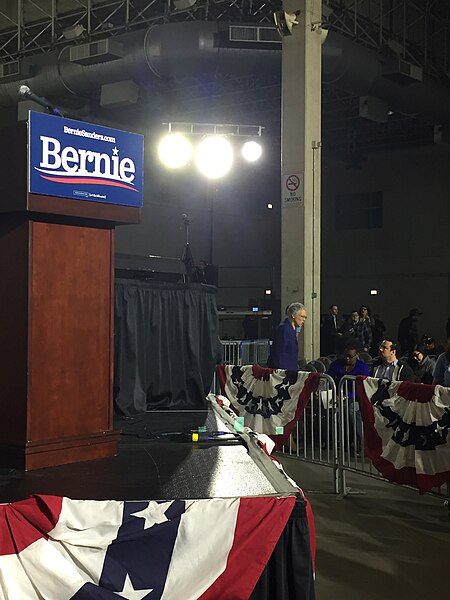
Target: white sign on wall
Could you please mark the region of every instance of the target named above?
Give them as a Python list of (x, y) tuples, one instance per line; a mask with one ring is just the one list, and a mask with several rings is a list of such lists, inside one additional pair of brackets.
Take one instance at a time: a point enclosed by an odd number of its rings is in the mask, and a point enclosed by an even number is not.
[(304, 196), (303, 173), (295, 173), (282, 176), (282, 207), (295, 206), (303, 206), (304, 200)]

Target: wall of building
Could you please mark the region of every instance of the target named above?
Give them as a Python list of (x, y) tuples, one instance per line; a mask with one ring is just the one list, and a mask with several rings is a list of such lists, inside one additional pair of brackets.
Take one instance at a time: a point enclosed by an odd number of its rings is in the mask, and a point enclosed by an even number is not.
[[(398, 322), (412, 307), (418, 307), (423, 313), (419, 325), (419, 333), (426, 333), (443, 341), (445, 336), (445, 324), (450, 313), (450, 148), (447, 144), (372, 154), (360, 170), (343, 168), (340, 164), (324, 168), (322, 194), (322, 289), (323, 311), (333, 302), (338, 302), (342, 314), (366, 302), (371, 306), (372, 312), (379, 313), (391, 336), (396, 336)], [(340, 194), (372, 192), (383, 192), (383, 224), (382, 229), (336, 230), (336, 196)], [(378, 295), (370, 296), (370, 289), (378, 289)]]

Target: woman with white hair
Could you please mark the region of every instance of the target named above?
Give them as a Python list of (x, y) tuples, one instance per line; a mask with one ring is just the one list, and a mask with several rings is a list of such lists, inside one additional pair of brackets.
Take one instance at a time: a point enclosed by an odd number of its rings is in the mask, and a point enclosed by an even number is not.
[(273, 343), (271, 347), (269, 358), (267, 363), (270, 368), (298, 371), (298, 347), (297, 334), (305, 322), (307, 316), (307, 312), (305, 306), (298, 302), (294, 302), (287, 307), (285, 320), (278, 326)]

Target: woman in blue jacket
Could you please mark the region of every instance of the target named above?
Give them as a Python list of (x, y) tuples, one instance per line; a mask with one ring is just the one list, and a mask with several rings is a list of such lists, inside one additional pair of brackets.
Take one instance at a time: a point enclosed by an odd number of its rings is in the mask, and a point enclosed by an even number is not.
[(297, 335), (307, 318), (307, 311), (303, 304), (297, 302), (289, 305), (286, 310), (286, 319), (278, 326), (267, 363), (268, 367), (272, 368), (297, 371), (298, 369), (298, 346)]

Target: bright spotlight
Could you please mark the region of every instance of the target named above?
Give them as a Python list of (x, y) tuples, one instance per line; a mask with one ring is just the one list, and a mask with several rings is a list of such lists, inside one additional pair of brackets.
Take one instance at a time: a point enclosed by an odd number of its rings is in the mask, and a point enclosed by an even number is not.
[(241, 153), (244, 159), (250, 162), (255, 162), (261, 157), (262, 153), (262, 148), (260, 144), (255, 141), (246, 141), (242, 147)]
[(192, 156), (192, 146), (186, 137), (181, 134), (175, 133), (171, 133), (162, 138), (158, 147), (158, 154), (159, 158), (164, 165), (169, 168), (180, 168), (186, 165), (190, 160)]
[(229, 141), (224, 136), (210, 136), (203, 139), (198, 146), (196, 150), (195, 160), (198, 170), (206, 177), (210, 179), (217, 179), (222, 177), (230, 170), (233, 163), (233, 150)]

